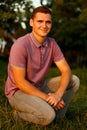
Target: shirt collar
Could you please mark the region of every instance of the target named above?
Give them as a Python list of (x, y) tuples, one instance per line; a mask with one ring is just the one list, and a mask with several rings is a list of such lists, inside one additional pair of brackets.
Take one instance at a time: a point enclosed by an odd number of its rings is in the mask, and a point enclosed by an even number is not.
[(39, 48), (39, 47), (44, 46), (44, 47), (48, 47), (48, 38), (46, 38), (45, 42), (42, 44), (40, 44), (34, 36), (33, 33), (30, 33), (30, 36), (35, 46)]

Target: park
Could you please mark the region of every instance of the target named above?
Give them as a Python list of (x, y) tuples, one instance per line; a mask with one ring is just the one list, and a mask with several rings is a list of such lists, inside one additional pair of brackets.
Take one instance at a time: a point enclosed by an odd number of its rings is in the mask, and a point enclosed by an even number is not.
[[(9, 103), (5, 95), (5, 85), (7, 77), (7, 71), (9, 56), (10, 50), (13, 43), (17, 38), (31, 31), (31, 27), (29, 27), (29, 18), (31, 17), (31, 13), (34, 8), (31, 0), (27, 0), (27, 3), (23, 0), (16, 0), (16, 3), (14, 0), (10, 1), (9, 0), (5, 1), (0, 1), (0, 130), (86, 130), (87, 128), (87, 4), (86, 0), (76, 0), (78, 1), (70, 0), (54, 0), (56, 1), (50, 0), (46, 3), (48, 7), (52, 10), (53, 14), (53, 25), (52, 30), (49, 35), (55, 38), (57, 42), (64, 54), (71, 68), (73, 74), (75, 74), (79, 77), (80, 81), (80, 87), (70, 104), (67, 112), (64, 118), (60, 120), (54, 120), (50, 125), (46, 126), (35, 125), (35, 124), (19, 120), (16, 120), (13, 116), (13, 111), (9, 104)], [(51, 78), (51, 77), (60, 75), (60, 73), (57, 69), (53, 63), (51, 67), (51, 68), (45, 78)], [(41, 5), (43, 5), (43, 0), (41, 0)]]

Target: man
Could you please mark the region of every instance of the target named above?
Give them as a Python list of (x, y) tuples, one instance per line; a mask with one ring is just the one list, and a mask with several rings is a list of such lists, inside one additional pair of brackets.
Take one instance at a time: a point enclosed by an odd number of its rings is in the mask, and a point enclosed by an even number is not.
[[(47, 37), (47, 36), (51, 29), (52, 25), (52, 16), (51, 12), (48, 8), (44, 6), (39, 6), (41, 7), (38, 7), (33, 11), (32, 16), (30, 20), (30, 25), (32, 28), (32, 32), (27, 34), (24, 36), (16, 40), (16, 41), (13, 45), (10, 52), (8, 68), (8, 76), (5, 88), (5, 93), (11, 106), (15, 109), (19, 117), (24, 120), (38, 124), (45, 125), (47, 125), (51, 123), (55, 118), (60, 119), (58, 118), (63, 118), (66, 112), (68, 106), (72, 98), (79, 87), (79, 78), (76, 76), (71, 74), (71, 71), (69, 66), (64, 57), (64, 56), (55, 40), (53, 38)], [(52, 78), (44, 81), (44, 77), (47, 73), (50, 67), (52, 62), (54, 62), (61, 73), (61, 76)]]

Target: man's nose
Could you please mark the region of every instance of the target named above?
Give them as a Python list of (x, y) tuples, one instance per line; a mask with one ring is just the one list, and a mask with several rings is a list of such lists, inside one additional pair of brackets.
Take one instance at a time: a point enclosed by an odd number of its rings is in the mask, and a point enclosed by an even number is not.
[(47, 26), (46, 22), (43, 22), (43, 27), (46, 27)]

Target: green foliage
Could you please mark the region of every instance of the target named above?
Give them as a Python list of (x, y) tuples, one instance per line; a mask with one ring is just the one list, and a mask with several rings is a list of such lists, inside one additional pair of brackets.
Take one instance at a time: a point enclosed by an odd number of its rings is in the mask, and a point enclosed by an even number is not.
[[(31, 8), (33, 8), (32, 3), (31, 1), (21, 0), (23, 1), (19, 0), (15, 0), (17, 1), (11, 0), (3, 0), (5, 1), (0, 1), (0, 27), (4, 28), (3, 29), (8, 31), (8, 33), (12, 33), (8, 30), (10, 29), (12, 30), (13, 28), (15, 32), (16, 31), (20, 30), (22, 32), (23, 30), (22, 28), (20, 29), (21, 25), (21, 22), (25, 22), (25, 25), (29, 19), (28, 19), (31, 13)], [(22, 33), (20, 34), (23, 35)]]
[[(14, 40), (15, 39), (19, 37), (24, 35), (25, 34), (29, 31), (30, 31), (31, 28), (29, 26), (29, 19), (31, 15), (31, 11), (33, 8), (31, 0), (28, 1), (24, 0), (20, 1), (22, 0), (15, 0), (17, 1), (11, 0), (1, 0), (0, 3), (0, 39), (4, 39), (5, 40), (7, 44), (6, 44), (4, 53), (2, 53), (4, 54), (0, 53), (0, 57), (2, 55), (6, 56), (8, 55), (12, 44), (13, 44)], [(22, 23), (25, 24), (26, 28), (24, 29), (22, 25)]]
[[(73, 63), (77, 64), (77, 66), (86, 66), (87, 64), (87, 52), (86, 54), (87, 48), (87, 6), (83, 6), (86, 4), (87, 5), (85, 0), (84, 1), (84, 2), (81, 0), (74, 1), (74, 0), (55, 0), (52, 7), (53, 17), (53, 27), (51, 33), (50, 33), (52, 37), (54, 37), (60, 46), (61, 48), (69, 62), (73, 67)], [(61, 2), (62, 1), (62, 4), (59, 4), (59, 1)], [(73, 58), (72, 57), (76, 57), (74, 59), (75, 60), (72, 60)], [(71, 57), (70, 59), (67, 58)], [(84, 55), (85, 52), (85, 57)]]
[[(53, 27), (50, 33), (50, 36), (54, 37), (60, 46), (66, 57), (68, 59), (69, 55), (71, 58), (69, 61), (70, 64), (74, 64), (72, 62), (72, 57), (73, 53), (75, 58), (76, 55), (76, 60), (73, 60), (73, 62), (77, 64), (77, 66), (87, 66), (87, 52), (86, 54), (87, 46), (87, 1), (85, 0), (47, 0), (47, 5), (50, 9), (51, 8), (53, 15)], [(13, 39), (13, 37), (17, 38), (31, 31), (31, 27), (29, 25), (29, 21), (31, 14), (31, 10), (32, 12), (33, 8), (31, 0), (28, 1), (24, 0), (15, 0), (17, 1), (11, 0), (1, 0), (0, 3), (0, 38), (3, 37), (4, 37), (9, 45), (12, 45), (13, 41), (9, 40), (6, 39), (9, 38), (4, 36), (10, 33)], [(26, 26), (26, 29), (23, 29), (21, 25), (21, 22), (24, 22)], [(40, 1), (43, 6), (44, 1), (45, 0), (40, 0)], [(13, 33), (16, 32), (15, 34)], [(85, 52), (85, 57), (84, 55)]]

